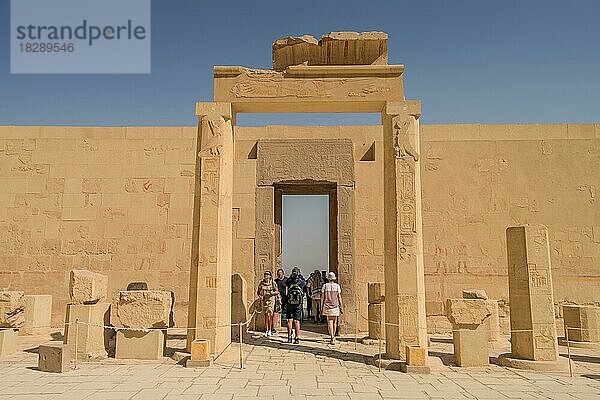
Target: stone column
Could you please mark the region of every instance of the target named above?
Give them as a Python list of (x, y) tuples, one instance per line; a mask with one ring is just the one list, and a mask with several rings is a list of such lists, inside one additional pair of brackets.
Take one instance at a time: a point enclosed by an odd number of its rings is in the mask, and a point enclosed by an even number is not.
[(380, 319), (385, 316), (385, 301), (384, 288), (381, 282), (370, 282), (368, 285), (368, 330), (370, 339), (384, 339), (383, 330), (383, 326), (380, 326)]
[(211, 352), (220, 352), (231, 342), (231, 331), (229, 326), (231, 319), (232, 220), (233, 164), (233, 137), (231, 103), (196, 103), (196, 114), (199, 120), (198, 133), (198, 162), (199, 170), (197, 174), (194, 207), (193, 259), (190, 274), (190, 288), (188, 318), (188, 326), (196, 329), (188, 331), (186, 348), (190, 349), (192, 341), (196, 339), (209, 339), (211, 344)]
[[(275, 225), (274, 221), (275, 209), (275, 202), (274, 198), (275, 194), (273, 186), (258, 186), (256, 189), (256, 205), (255, 210), (256, 226), (255, 249), (255, 276), (254, 280), (255, 284), (252, 289), (252, 298), (257, 299), (256, 293), (259, 282), (263, 279), (263, 275), (266, 270), (271, 271), (275, 279), (274, 267), (275, 265)], [(265, 326), (263, 313), (255, 316), (255, 325), (257, 330), (264, 331)], [(254, 306), (258, 311), (262, 311), (260, 301), (255, 301)]]
[(420, 102), (407, 101), (405, 102), (387, 102), (382, 114), (383, 129), (384, 177), (384, 210), (385, 288), (386, 348), (387, 356), (393, 358), (404, 358), (406, 345), (427, 347), (423, 254), (422, 245), (421, 190), (419, 162), (419, 130)]
[(356, 307), (356, 292), (354, 258), (354, 192), (353, 188), (347, 186), (337, 185), (337, 199), (338, 203), (337, 218), (337, 234), (338, 254), (337, 258), (338, 266), (338, 282), (342, 289), (342, 300), (344, 308), (344, 312), (339, 319), (340, 333), (346, 334), (354, 331), (357, 315), (355, 311)]
[(516, 359), (547, 362), (555, 362), (558, 358), (558, 347), (554, 315), (554, 306), (550, 262), (550, 256), (547, 227), (537, 224), (531, 224), (523, 226), (510, 227), (506, 230), (509, 285), (509, 291), (511, 334), (511, 351), (510, 358), (503, 357), (500, 361), (505, 365), (519, 367), (516, 363), (511, 363), (510, 359)]

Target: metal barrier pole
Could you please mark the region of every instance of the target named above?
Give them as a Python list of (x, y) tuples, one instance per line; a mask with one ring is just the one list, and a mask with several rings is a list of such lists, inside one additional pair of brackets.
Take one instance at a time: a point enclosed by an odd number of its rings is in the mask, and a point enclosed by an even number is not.
[(572, 366), (570, 349), (569, 336), (569, 329), (567, 324), (566, 323), (564, 324), (565, 328), (565, 334), (567, 345), (567, 351), (569, 366), (570, 377), (573, 377)]
[(75, 322), (75, 363), (75, 368), (77, 368), (78, 352), (78, 319), (76, 319)]
[(240, 321), (239, 324), (239, 351), (240, 365), (240, 369), (243, 369), (243, 355), (242, 346), (243, 342), (242, 327), (242, 321)]

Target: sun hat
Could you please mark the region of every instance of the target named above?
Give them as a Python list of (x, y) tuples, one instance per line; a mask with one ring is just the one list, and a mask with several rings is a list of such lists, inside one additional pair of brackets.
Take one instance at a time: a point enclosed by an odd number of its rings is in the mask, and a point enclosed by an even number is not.
[(334, 272), (329, 272), (327, 278), (328, 276), (328, 280), (336, 280), (336, 276)]

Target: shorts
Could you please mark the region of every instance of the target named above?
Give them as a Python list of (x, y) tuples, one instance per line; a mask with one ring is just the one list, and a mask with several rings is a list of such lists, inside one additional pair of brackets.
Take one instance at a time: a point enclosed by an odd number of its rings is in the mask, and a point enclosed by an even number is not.
[(302, 319), (302, 306), (300, 305), (295, 306), (289, 305), (286, 308), (286, 319), (291, 320), (291, 319), (299, 321), (303, 320)]
[(340, 311), (339, 307), (332, 308), (328, 308), (324, 307), (323, 312), (323, 316), (333, 317), (337, 317), (340, 315)]

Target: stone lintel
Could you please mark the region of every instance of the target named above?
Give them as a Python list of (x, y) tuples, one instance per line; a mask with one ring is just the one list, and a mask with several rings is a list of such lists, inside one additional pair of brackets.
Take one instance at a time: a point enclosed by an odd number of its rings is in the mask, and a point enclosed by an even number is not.
[(220, 102), (196, 102), (196, 116), (200, 119), (205, 116), (221, 116), (227, 119), (232, 119), (232, 109), (230, 103)]
[(267, 75), (295, 78), (337, 77), (345, 77), (349, 78), (356, 77), (399, 77), (404, 73), (405, 67), (403, 64), (388, 65), (340, 65), (312, 66), (300, 64), (287, 67), (285, 70), (281, 71), (254, 69), (242, 66), (214, 66), (213, 74), (215, 79), (230, 77), (235, 77), (242, 74), (257, 75)]

